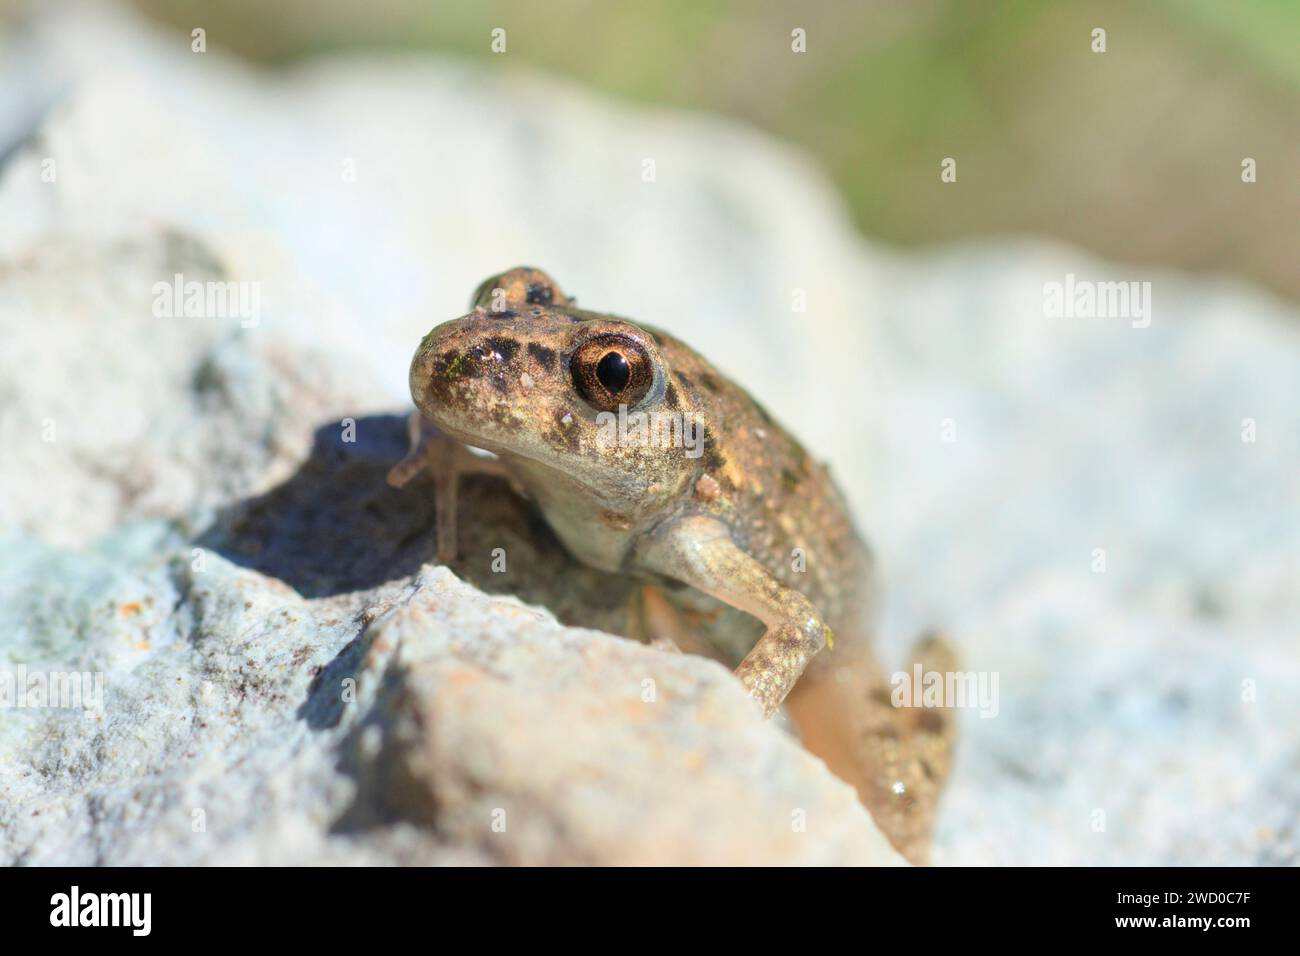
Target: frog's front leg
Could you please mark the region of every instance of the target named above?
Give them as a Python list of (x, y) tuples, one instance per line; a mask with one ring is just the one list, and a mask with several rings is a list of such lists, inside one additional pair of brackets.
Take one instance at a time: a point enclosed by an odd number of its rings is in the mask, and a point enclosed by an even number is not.
[(465, 445), (447, 436), (425, 420), (417, 410), (408, 419), (410, 450), (405, 458), (388, 471), (387, 480), (392, 487), (402, 488), (423, 471), (429, 472), (435, 483), (435, 508), (437, 555), (440, 562), (447, 564), (457, 556), (457, 523), (459, 480), (462, 475), (479, 474), (508, 478), (515, 487), (514, 480), (499, 460), (472, 454)]
[(775, 713), (812, 658), (830, 640), (830, 631), (813, 605), (803, 594), (782, 584), (764, 566), (735, 543), (726, 524), (715, 518), (699, 515), (678, 519), (668, 526), (656, 529), (636, 553), (641, 566), (681, 581), (761, 620), (767, 629), (734, 672), (768, 717)]

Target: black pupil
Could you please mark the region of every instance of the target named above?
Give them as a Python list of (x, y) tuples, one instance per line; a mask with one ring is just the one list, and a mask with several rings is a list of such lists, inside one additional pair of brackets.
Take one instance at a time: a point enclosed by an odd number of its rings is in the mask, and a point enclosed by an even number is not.
[(596, 370), (596, 376), (603, 387), (612, 395), (620, 393), (627, 385), (631, 375), (630, 367), (625, 357), (620, 353), (612, 351), (604, 355), (598, 364)]

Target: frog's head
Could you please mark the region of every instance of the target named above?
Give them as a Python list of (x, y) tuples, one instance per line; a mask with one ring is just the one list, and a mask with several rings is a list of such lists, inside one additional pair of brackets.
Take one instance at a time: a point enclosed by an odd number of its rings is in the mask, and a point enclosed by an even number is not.
[(493, 452), (514, 463), (535, 492), (577, 485), (602, 508), (632, 518), (650, 512), (693, 480), (704, 440), (702, 425), (669, 381), (664, 357), (653, 335), (639, 326), (617, 318), (579, 310), (548, 276), (536, 269), (518, 268), (486, 280), (476, 291), (470, 314), (437, 326), (423, 339), (410, 368), (410, 387), (416, 406), (438, 429), (467, 444)]

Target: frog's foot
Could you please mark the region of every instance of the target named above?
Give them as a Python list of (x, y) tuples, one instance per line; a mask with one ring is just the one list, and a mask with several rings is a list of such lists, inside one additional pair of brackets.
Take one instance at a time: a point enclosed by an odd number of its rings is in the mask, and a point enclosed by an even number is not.
[(814, 655), (826, 644), (830, 632), (812, 603), (802, 594), (780, 583), (765, 567), (734, 542), (726, 525), (714, 518), (694, 514), (656, 532), (640, 556), (646, 565), (761, 620), (767, 629), (736, 669), (736, 676), (762, 708), (765, 718), (774, 715)]
[[(832, 772), (855, 787), (862, 803), (898, 851), (914, 864), (927, 862), (937, 803), (951, 766), (956, 723), (951, 706), (923, 707), (920, 701), (911, 701), (912, 706), (895, 706), (895, 688), (866, 651), (861, 651), (809, 671), (786, 703), (805, 747), (825, 761)], [(914, 664), (920, 664), (923, 672), (949, 673), (957, 669), (957, 658), (945, 640), (929, 636), (915, 646), (905, 676), (910, 682)]]
[(462, 475), (478, 474), (508, 478), (516, 492), (520, 490), (499, 460), (476, 455), (461, 443), (447, 436), (422, 418), (419, 412), (414, 412), (407, 421), (411, 448), (406, 457), (388, 472), (387, 481), (392, 487), (402, 488), (423, 472), (429, 472), (435, 483), (435, 499), (437, 555), (440, 562), (447, 564), (457, 556), (457, 512), (459, 480)]
[[(930, 767), (941, 783), (950, 769), (952, 750), (956, 734), (956, 715), (951, 701), (943, 700), (942, 706), (901, 708), (895, 709), (903, 729), (918, 737), (918, 750), (926, 752), (930, 758)], [(914, 644), (909, 654), (913, 667), (921, 665), (922, 674), (937, 673), (945, 676), (958, 671), (960, 658), (946, 637), (938, 633), (928, 633)]]
[[(926, 863), (939, 800), (951, 769), (957, 724), (953, 702), (944, 698), (938, 707), (924, 706), (914, 700), (911, 707), (890, 707), (897, 731), (897, 738), (886, 734), (870, 743), (880, 767), (873, 788), (874, 804), (869, 807), (898, 849), (913, 862)], [(945, 674), (944, 687), (951, 686), (945, 677), (958, 669), (958, 656), (944, 637), (932, 634), (925, 637), (911, 649), (913, 670), (919, 663), (923, 674)]]

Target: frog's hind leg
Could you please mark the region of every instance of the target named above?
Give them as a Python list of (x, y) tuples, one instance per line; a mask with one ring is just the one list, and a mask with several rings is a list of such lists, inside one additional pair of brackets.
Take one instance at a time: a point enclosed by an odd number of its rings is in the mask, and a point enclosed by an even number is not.
[[(926, 863), (938, 800), (950, 769), (955, 735), (955, 716), (951, 707), (894, 707), (893, 688), (869, 652), (862, 650), (838, 659), (819, 658), (796, 687), (785, 704), (805, 747), (825, 761), (833, 773), (856, 788), (859, 798), (897, 850), (913, 863)], [(912, 664), (920, 664), (923, 672), (951, 673), (956, 670), (957, 658), (945, 640), (929, 636), (914, 647)]]
[(506, 478), (514, 481), (499, 460), (472, 454), (465, 445), (445, 435), (425, 420), (419, 412), (415, 412), (407, 419), (410, 448), (407, 456), (391, 468), (386, 479), (391, 487), (402, 488), (421, 473), (428, 471), (435, 483), (435, 501), (437, 556), (440, 562), (447, 564), (456, 558), (459, 480), (462, 475), (479, 474)]
[(675, 606), (660, 588), (647, 584), (638, 589), (629, 602), (627, 635), (633, 639), (665, 651), (695, 654), (720, 659), (716, 650), (696, 633), (679, 608)]

